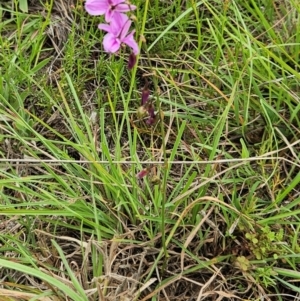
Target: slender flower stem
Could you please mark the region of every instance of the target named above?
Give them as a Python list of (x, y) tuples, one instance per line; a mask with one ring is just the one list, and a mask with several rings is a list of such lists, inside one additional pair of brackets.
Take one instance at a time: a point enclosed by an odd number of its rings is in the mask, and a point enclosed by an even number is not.
[[(139, 58), (140, 58), (140, 53), (136, 58), (136, 63), (132, 70), (132, 73), (130, 86), (127, 99), (127, 108), (130, 101), (132, 92), (136, 81), (135, 80)], [(144, 35), (147, 18), (148, 9), (149, 5), (149, 0), (146, 0), (145, 3), (144, 13), (143, 17), (142, 24), (140, 31), (138, 32), (138, 36), (142, 36)], [(140, 51), (141, 50), (143, 41), (144, 40), (140, 38), (138, 42), (139, 46)]]
[[(160, 127), (161, 132), (162, 146), (163, 157), (164, 163), (164, 167), (162, 168), (163, 178), (161, 185), (162, 198), (161, 213), (161, 226), (162, 242), (164, 254), (164, 260), (163, 271), (167, 261), (168, 255), (166, 243), (165, 228), (165, 206), (167, 199), (166, 191), (167, 185), (167, 179), (168, 171), (167, 173), (168, 164), (166, 150), (166, 143), (165, 138), (166, 138), (163, 119), (161, 110), (160, 109), (160, 103), (158, 94), (156, 92), (156, 106), (158, 110)], [(157, 79), (158, 78), (154, 77), (154, 84), (156, 91), (158, 90), (158, 86)]]

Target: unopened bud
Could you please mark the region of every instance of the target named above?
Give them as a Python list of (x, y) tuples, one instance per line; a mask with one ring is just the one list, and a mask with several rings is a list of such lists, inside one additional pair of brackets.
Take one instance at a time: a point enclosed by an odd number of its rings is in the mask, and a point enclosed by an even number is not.
[(148, 88), (146, 87), (145, 86), (142, 92), (142, 94), (141, 105), (145, 105), (147, 102), (150, 95), (150, 92)]
[(131, 70), (134, 66), (135, 65), (137, 60), (136, 59), (136, 55), (133, 53), (131, 53), (129, 57), (128, 64), (128, 69)]
[(144, 178), (148, 173), (149, 172), (147, 168), (146, 168), (142, 170), (138, 173), (136, 175), (137, 178), (140, 179)]

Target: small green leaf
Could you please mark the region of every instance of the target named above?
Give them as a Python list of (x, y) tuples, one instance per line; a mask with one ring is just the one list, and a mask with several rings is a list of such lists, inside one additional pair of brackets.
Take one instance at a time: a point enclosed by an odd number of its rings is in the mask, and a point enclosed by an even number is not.
[(19, 7), (22, 12), (27, 13), (28, 11), (28, 4), (27, 0), (20, 0), (19, 3)]
[(248, 149), (244, 141), (244, 139), (240, 139), (241, 144), (242, 148), (242, 157), (243, 159), (248, 158), (249, 158), (250, 154), (249, 156), (249, 152)]

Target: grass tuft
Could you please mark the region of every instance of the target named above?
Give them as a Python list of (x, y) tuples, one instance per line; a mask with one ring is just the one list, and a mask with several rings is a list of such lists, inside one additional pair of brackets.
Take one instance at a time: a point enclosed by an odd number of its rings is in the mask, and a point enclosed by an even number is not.
[[(88, 16), (81, 1), (1, 1), (0, 10), (0, 251), (1, 278), (0, 295), (6, 300), (218, 300), (298, 300), (299, 263), (300, 145), (299, 51), (300, 47), (299, 6), (297, 1), (193, 1), (132, 1), (137, 7), (134, 22), (141, 51), (133, 70), (127, 68), (129, 55), (125, 47), (113, 56), (105, 53), (102, 45), (103, 33), (96, 28), (102, 18)], [(148, 110), (155, 108), (155, 118), (149, 123), (140, 108)], [(140, 107), (144, 90), (150, 90), (146, 106)]]

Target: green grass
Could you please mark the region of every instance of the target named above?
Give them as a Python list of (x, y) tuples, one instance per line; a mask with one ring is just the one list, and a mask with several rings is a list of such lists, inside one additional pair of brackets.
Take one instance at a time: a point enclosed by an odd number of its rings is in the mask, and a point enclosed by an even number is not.
[[(137, 64), (132, 71), (127, 70), (128, 53), (124, 50), (113, 56), (104, 52), (102, 46), (103, 33), (96, 28), (103, 18), (87, 16), (81, 0), (69, 6), (68, 1), (47, 0), (43, 5), (26, 1), (7, 1), (0, 4), (0, 228), (1, 300), (224, 300), (261, 300), (297, 300), (299, 294), (300, 164), (299, 152), (300, 132), (299, 64), (300, 34), (299, 6), (297, 1), (205, 1), (141, 1), (131, 1), (137, 6), (135, 26), (141, 49)], [(141, 93), (147, 83), (158, 118), (153, 126), (149, 126), (136, 114), (141, 102)], [(141, 179), (136, 176), (145, 168), (147, 176)]]

